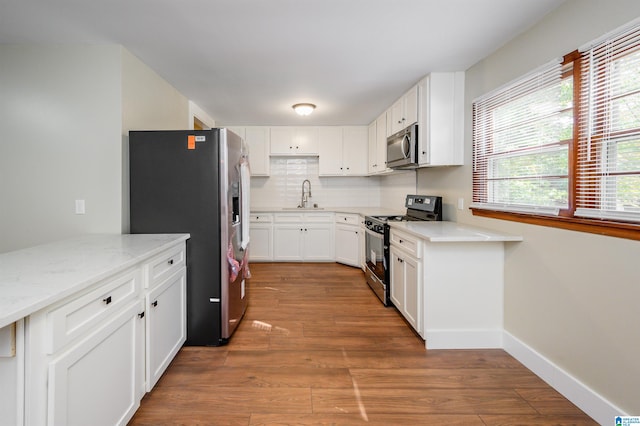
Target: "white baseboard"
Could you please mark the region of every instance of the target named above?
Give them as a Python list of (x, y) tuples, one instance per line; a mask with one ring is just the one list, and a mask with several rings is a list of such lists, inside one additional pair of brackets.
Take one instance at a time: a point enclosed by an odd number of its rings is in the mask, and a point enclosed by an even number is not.
[(503, 329), (471, 329), (449, 330), (432, 330), (426, 330), (425, 336), (427, 349), (476, 349), (503, 348)]
[(615, 416), (628, 416), (624, 412), (542, 355), (509, 333), (504, 331), (503, 341), (504, 345), (504, 350), (524, 365), (597, 422), (603, 425), (614, 424)]

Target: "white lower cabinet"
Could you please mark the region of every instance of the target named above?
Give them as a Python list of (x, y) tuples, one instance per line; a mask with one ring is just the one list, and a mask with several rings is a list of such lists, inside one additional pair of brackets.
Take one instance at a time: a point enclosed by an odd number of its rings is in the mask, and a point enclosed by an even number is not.
[(185, 341), (186, 335), (186, 245), (182, 242), (125, 270), (107, 277), (93, 286), (30, 315), (25, 324), (24, 425), (126, 425), (133, 415), (146, 391), (150, 391)]
[(146, 392), (151, 391), (157, 382), (186, 340), (186, 275), (185, 268), (181, 268), (172, 276), (147, 293), (145, 302), (146, 306)]
[(269, 261), (273, 260), (273, 227), (272, 223), (273, 219), (273, 215), (268, 213), (252, 213), (250, 220), (250, 247), (249, 251), (250, 261)]
[[(390, 253), (390, 275), (391, 279), (390, 288), (390, 296), (391, 300), (394, 305), (412, 327), (421, 335), (423, 334), (423, 322), (422, 318), (423, 314), (423, 294), (422, 261), (412, 255), (411, 251), (403, 250), (403, 246), (394, 244), (394, 233), (392, 230)], [(395, 234), (396, 241), (420, 243), (415, 238), (404, 235)]]
[(48, 425), (113, 425), (126, 424), (138, 407), (141, 396), (139, 393), (144, 347), (141, 343), (144, 323), (138, 316), (142, 309), (141, 302), (133, 301), (121, 312), (96, 331), (49, 362), (48, 399)]
[(337, 262), (352, 266), (361, 267), (360, 254), (361, 232), (358, 215), (354, 214), (343, 214), (337, 213), (335, 221), (335, 260)]
[(273, 261), (334, 261), (334, 238), (333, 213), (317, 213), (278, 213), (274, 214), (273, 239)]

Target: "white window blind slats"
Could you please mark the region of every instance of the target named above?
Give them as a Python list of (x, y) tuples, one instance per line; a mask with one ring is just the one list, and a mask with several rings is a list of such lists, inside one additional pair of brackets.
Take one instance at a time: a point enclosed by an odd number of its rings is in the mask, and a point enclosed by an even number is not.
[(560, 61), (556, 60), (519, 79), (473, 101), (473, 207), (516, 212), (557, 215), (561, 207), (566, 209), (568, 192), (568, 145), (563, 140), (570, 138), (572, 126), (571, 100), (567, 101), (562, 84), (562, 69)]
[(581, 59), (582, 78), (582, 90), (580, 96), (580, 108), (582, 112), (579, 121), (580, 137), (577, 158), (576, 216), (591, 218), (640, 222), (640, 27), (636, 26), (619, 32), (583, 51)]

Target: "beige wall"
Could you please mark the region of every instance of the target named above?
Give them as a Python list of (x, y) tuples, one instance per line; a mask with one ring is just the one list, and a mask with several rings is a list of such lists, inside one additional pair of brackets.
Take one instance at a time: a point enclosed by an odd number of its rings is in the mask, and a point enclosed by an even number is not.
[(190, 113), (190, 105), (188, 99), (137, 58), (125, 49), (121, 49), (122, 53), (122, 170), (122, 233), (129, 233), (129, 187), (128, 134), (129, 130), (150, 130), (189, 129), (192, 124)]
[[(189, 101), (149, 68), (120, 46), (56, 46), (0, 45), (0, 181), (0, 253), (85, 233), (119, 233), (128, 229), (128, 189), (127, 134), (130, 129), (189, 128)], [(75, 215), (75, 202), (78, 198), (86, 201), (86, 215)]]
[[(0, 253), (87, 232), (120, 232), (121, 204), (121, 156), (120, 131), (121, 127), (120, 48), (113, 46), (24, 46), (2, 45), (0, 49), (0, 164)], [(75, 199), (84, 199), (86, 203), (86, 215), (75, 215)]]
[[(471, 199), (471, 102), (475, 98), (554, 58), (569, 52), (640, 15), (640, 2), (633, 0), (568, 0), (534, 27), (468, 70), (466, 74), (465, 115), (465, 167), (419, 170), (418, 193), (442, 193), (445, 204), (445, 218), (524, 236), (524, 243), (507, 243), (505, 265), (505, 330), (617, 407), (632, 415), (640, 414), (640, 366), (637, 355), (640, 351), (640, 324), (638, 320), (638, 306), (640, 302), (640, 280), (639, 276), (640, 242), (491, 219), (474, 218), (466, 208)], [(460, 211), (455, 208), (459, 196), (465, 198), (465, 210)]]

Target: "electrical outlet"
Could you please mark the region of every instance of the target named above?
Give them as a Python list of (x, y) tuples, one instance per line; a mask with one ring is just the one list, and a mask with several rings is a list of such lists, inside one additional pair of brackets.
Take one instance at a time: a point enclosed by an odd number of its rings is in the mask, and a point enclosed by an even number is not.
[(458, 197), (458, 210), (463, 210), (464, 208), (464, 198), (460, 197), (459, 199)]

